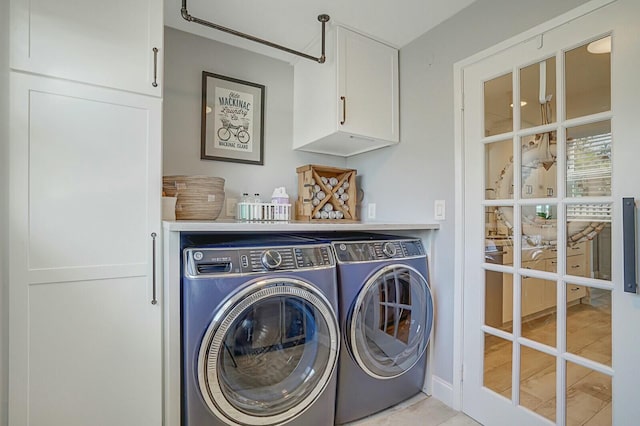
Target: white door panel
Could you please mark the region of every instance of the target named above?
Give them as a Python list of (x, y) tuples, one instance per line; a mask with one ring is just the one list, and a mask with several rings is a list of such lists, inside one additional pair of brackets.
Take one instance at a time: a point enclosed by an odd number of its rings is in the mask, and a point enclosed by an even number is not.
[(145, 262), (148, 237), (146, 232), (148, 175), (147, 153), (149, 146), (149, 110), (111, 102), (82, 98), (74, 94), (61, 94), (31, 90), (29, 94), (29, 230), (29, 269), (76, 267), (106, 264), (114, 265)]
[(29, 425), (35, 426), (60, 425), (70, 426), (161, 425), (161, 334), (158, 310), (148, 302), (146, 277), (35, 285), (29, 287), (28, 321), (29, 349), (28, 365)]
[(151, 233), (160, 234), (161, 156), (161, 99), (16, 72), (11, 72), (10, 219), (10, 286), (9, 423), (18, 425), (161, 424), (161, 307), (151, 301), (162, 292), (153, 268), (158, 266), (153, 257), (159, 255), (160, 239), (155, 247)]
[[(640, 413), (634, 394), (640, 375), (635, 365), (640, 356), (640, 346), (631, 325), (640, 322), (640, 296), (623, 292), (622, 231), (622, 197), (640, 198), (640, 175), (636, 172), (640, 149), (637, 143), (638, 87), (634, 71), (640, 66), (640, 29), (635, 18), (640, 15), (640, 3), (630, 0), (619, 0), (464, 68), (464, 295), (464, 347), (463, 410), (483, 424), (500, 425), (630, 424)], [(610, 34), (613, 46), (609, 65), (597, 65), (609, 56), (592, 53), (585, 46)], [(502, 109), (495, 107), (488, 94), (491, 84), (505, 88)], [(603, 69), (611, 72), (600, 80), (610, 81), (610, 101), (600, 95), (609, 89), (589, 79)], [(534, 65), (535, 96), (526, 90), (524, 68)], [(553, 97), (540, 106), (537, 84), (544, 89), (542, 98), (553, 90)], [(599, 261), (605, 248), (612, 265)], [(576, 66), (578, 55), (585, 55), (585, 66)], [(555, 69), (544, 74), (543, 62)], [(576, 84), (590, 89), (576, 92)], [(528, 120), (541, 114), (542, 122)], [(510, 160), (503, 165), (496, 164), (507, 156)], [(494, 147), (508, 150), (497, 155)], [(502, 258), (504, 252), (510, 252), (509, 261)]]

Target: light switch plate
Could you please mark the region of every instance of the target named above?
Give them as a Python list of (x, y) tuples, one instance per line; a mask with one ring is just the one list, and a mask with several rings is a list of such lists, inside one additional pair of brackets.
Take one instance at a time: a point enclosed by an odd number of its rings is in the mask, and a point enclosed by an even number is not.
[(235, 217), (236, 213), (236, 209), (238, 200), (234, 198), (227, 198), (226, 201), (226, 216), (229, 217)]
[(435, 200), (434, 205), (434, 219), (437, 220), (445, 220), (445, 200)]
[(367, 218), (370, 219), (375, 219), (376, 217), (376, 204), (374, 203), (369, 203), (368, 206), (368, 213)]

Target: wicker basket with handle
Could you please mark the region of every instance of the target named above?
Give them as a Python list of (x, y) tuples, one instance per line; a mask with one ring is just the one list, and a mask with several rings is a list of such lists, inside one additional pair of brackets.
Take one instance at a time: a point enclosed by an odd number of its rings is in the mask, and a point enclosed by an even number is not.
[(180, 175), (176, 176), (163, 176), (163, 192), (168, 196), (172, 196), (177, 197), (176, 206), (176, 220), (213, 220), (217, 219), (223, 208), (225, 196), (224, 189), (225, 180), (219, 177), (203, 176), (191, 176)]

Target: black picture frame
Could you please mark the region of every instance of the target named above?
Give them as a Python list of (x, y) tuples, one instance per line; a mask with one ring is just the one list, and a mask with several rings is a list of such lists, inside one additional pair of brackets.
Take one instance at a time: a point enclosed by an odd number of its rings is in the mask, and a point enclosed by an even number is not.
[(263, 85), (203, 71), (202, 76), (201, 146), (201, 159), (233, 162), (258, 165), (264, 165), (264, 108), (265, 86)]

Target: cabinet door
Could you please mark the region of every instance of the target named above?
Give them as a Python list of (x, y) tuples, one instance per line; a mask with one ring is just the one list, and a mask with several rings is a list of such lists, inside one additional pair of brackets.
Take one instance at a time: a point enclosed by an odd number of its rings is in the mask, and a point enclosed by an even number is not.
[[(88, 0), (83, 1), (67, 0), (11, 0), (11, 67), (14, 69), (130, 91), (161, 96), (163, 41), (163, 3), (159, 0), (112, 0), (108, 1)], [(155, 68), (157, 86), (153, 87)], [(152, 49), (158, 48), (157, 55)]]
[(580, 286), (571, 284), (567, 284), (567, 288), (566, 295), (567, 302), (571, 302), (582, 298), (588, 296), (588, 287), (584, 286)]
[(521, 301), (521, 313), (522, 317), (532, 314), (544, 309), (545, 300), (544, 299), (546, 281), (535, 277), (522, 276)]
[(340, 130), (365, 137), (393, 142), (399, 142), (398, 51), (393, 48), (338, 26), (338, 100), (338, 123), (345, 122), (339, 126)]
[(14, 72), (11, 76), (10, 209), (10, 362), (9, 423), (17, 425), (161, 425), (161, 305), (151, 303), (154, 292), (154, 242), (150, 234), (160, 232), (160, 188), (161, 101), (155, 98)]

